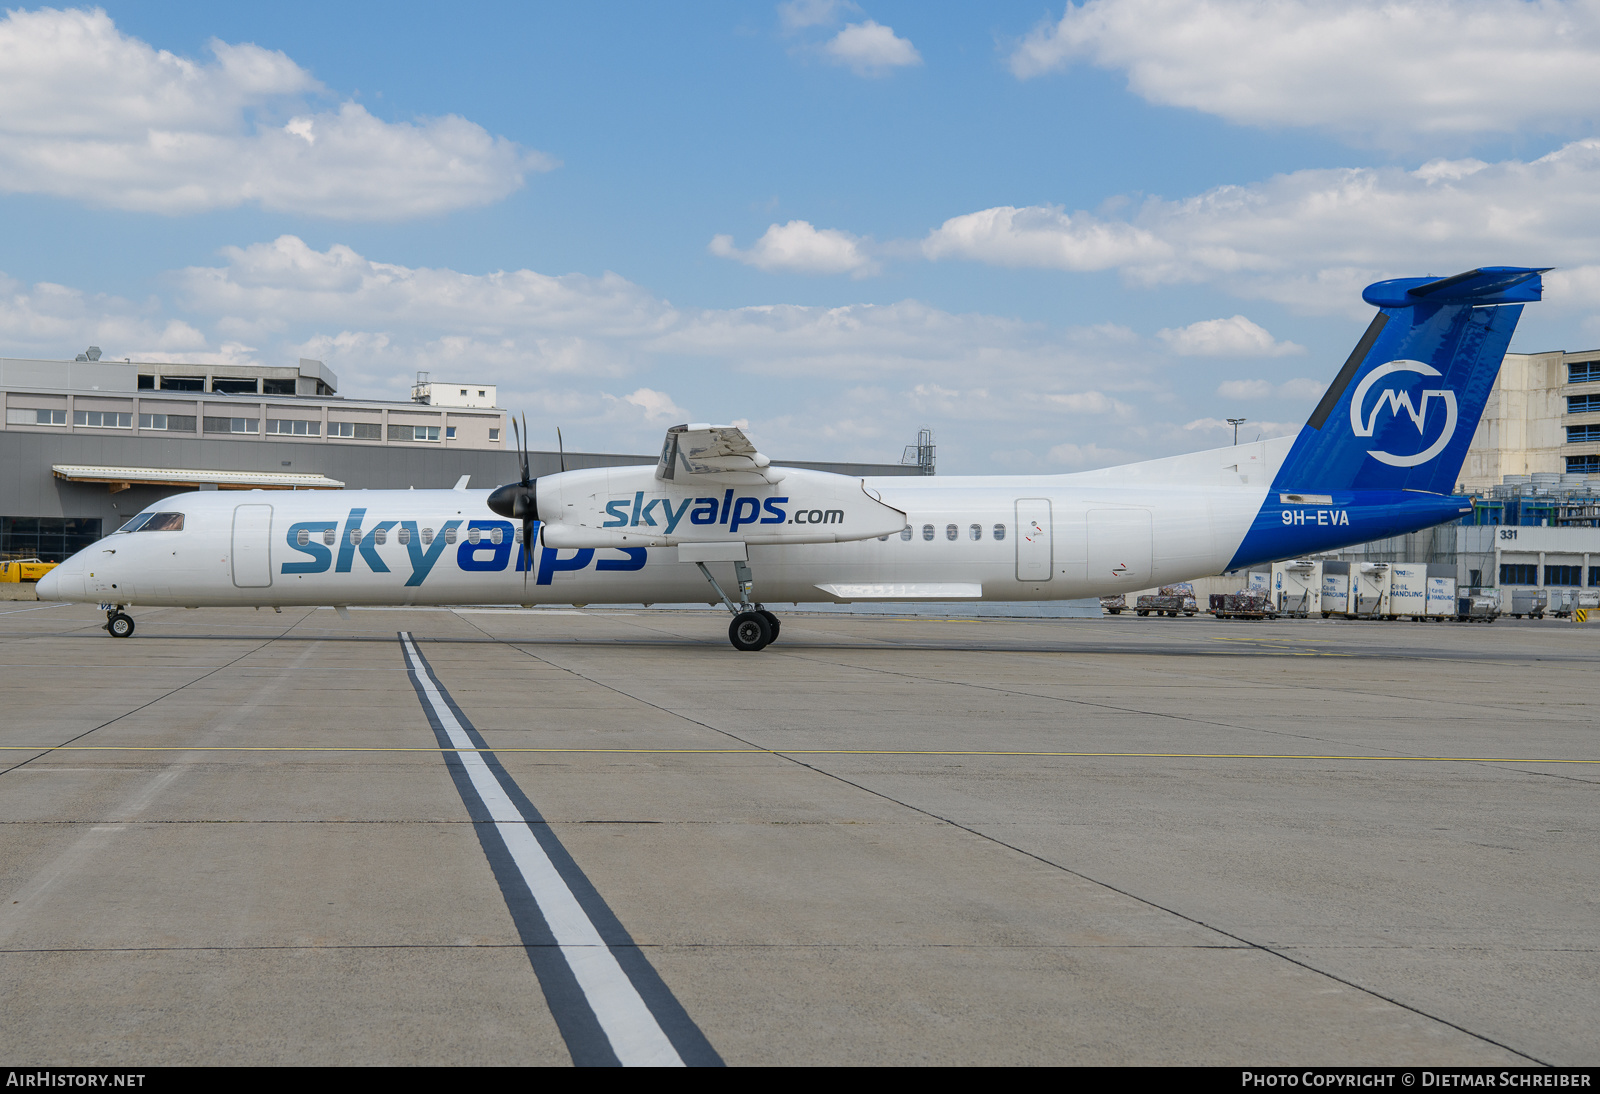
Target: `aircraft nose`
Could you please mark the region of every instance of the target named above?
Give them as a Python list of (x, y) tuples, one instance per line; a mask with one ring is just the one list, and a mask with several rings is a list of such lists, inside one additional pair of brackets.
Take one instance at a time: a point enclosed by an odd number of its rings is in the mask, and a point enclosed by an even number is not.
[(78, 556), (73, 556), (41, 577), (36, 584), (36, 594), (40, 600), (73, 600), (82, 598), (84, 589), (83, 572), (83, 560)]

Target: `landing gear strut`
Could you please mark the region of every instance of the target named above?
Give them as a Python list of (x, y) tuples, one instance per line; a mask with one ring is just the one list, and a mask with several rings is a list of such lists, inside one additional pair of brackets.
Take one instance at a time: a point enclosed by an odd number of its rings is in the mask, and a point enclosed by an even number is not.
[(123, 638), (132, 636), (135, 630), (135, 622), (130, 616), (118, 609), (107, 610), (107, 621), (104, 627), (112, 637)]
[(735, 649), (745, 652), (758, 651), (778, 639), (781, 623), (775, 615), (753, 600), (754, 578), (746, 561), (735, 561), (734, 566), (742, 600), (737, 604), (730, 599), (702, 561), (697, 566), (733, 616), (729, 629), (729, 639)]

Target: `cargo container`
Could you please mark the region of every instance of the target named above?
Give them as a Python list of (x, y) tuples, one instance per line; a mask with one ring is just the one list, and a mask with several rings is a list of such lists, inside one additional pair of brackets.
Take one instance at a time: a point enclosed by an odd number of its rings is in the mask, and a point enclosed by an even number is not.
[(1312, 612), (1321, 611), (1321, 589), (1323, 564), (1319, 561), (1296, 560), (1273, 564), (1272, 583), (1274, 605), (1279, 613), (1296, 618), (1307, 618)]
[(1321, 604), (1321, 612), (1324, 619), (1336, 614), (1343, 616), (1350, 613), (1350, 563), (1346, 561), (1324, 561), (1322, 565)]
[(1480, 622), (1491, 623), (1501, 613), (1499, 593), (1497, 589), (1468, 588), (1461, 591), (1457, 598), (1456, 620), (1463, 622)]
[(1510, 590), (1510, 614), (1517, 619), (1525, 617), (1542, 620), (1548, 608), (1548, 595), (1545, 589), (1517, 588)]
[(1389, 577), (1390, 563), (1358, 563), (1351, 566), (1351, 588), (1349, 617), (1353, 618), (1374, 619), (1389, 615)]
[(1272, 586), (1272, 574), (1270, 568), (1251, 569), (1247, 573), (1247, 579), (1244, 591), (1261, 596), (1270, 597)]
[(1405, 617), (1417, 621), (1425, 619), (1427, 615), (1428, 568), (1426, 564), (1412, 563), (1394, 563), (1389, 566), (1389, 601), (1383, 616), (1390, 619)]
[(1427, 582), (1426, 613), (1428, 618), (1438, 620), (1454, 618), (1457, 614), (1457, 591), (1453, 565), (1439, 563), (1428, 563), (1427, 568)]

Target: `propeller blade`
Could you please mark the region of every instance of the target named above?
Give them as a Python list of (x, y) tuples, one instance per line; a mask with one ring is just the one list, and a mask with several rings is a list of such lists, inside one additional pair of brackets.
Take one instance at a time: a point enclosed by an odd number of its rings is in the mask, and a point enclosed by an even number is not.
[(522, 416), (523, 426), (519, 443), (520, 447), (522, 478), (522, 485), (528, 486), (530, 482), (529, 459), (527, 445), (527, 434), (525, 411)]
[(566, 471), (564, 452), (564, 444), (561, 433), (560, 427), (557, 427), (558, 441), (558, 450), (560, 457), (560, 468), (562, 472)]

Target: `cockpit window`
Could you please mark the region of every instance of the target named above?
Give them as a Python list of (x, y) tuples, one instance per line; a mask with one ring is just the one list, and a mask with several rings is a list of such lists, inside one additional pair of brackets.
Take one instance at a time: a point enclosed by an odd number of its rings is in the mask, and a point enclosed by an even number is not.
[(150, 519), (153, 514), (147, 512), (138, 514), (124, 524), (121, 528), (117, 529), (117, 533), (130, 533), (138, 530)]
[(143, 531), (181, 531), (184, 527), (184, 514), (172, 512), (152, 514), (138, 530)]

